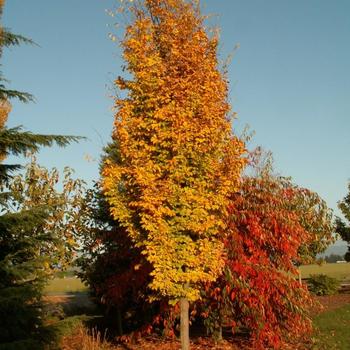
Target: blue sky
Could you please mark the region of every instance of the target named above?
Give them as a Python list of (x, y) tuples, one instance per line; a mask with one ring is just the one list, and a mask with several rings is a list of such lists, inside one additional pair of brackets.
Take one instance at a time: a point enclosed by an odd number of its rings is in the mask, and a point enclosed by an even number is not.
[[(255, 133), (251, 146), (261, 145), (274, 153), (276, 168), (281, 174), (291, 176), (296, 183), (318, 192), (332, 208), (336, 209), (336, 202), (345, 195), (347, 182), (350, 177), (350, 15), (350, 0), (204, 0), (203, 5), (204, 13), (216, 14), (210, 21), (221, 28), (220, 56), (224, 59), (238, 43), (240, 47), (235, 53), (229, 72), (231, 102), (239, 117), (234, 126), (239, 133), (247, 123)], [(35, 95), (37, 103), (25, 105), (15, 102), (9, 121), (10, 126), (21, 124), (33, 132), (70, 134), (87, 136), (90, 140), (64, 149), (50, 149), (40, 152), (39, 161), (48, 167), (69, 165), (76, 169), (76, 174), (89, 182), (98, 177), (98, 160), (102, 146), (110, 140), (113, 120), (111, 92), (112, 80), (122, 73), (119, 48), (108, 37), (117, 18), (108, 17), (105, 10), (114, 8), (118, 0), (37, 0), (31, 1), (7, 0), (3, 22), (14, 31), (30, 37), (38, 43), (41, 47), (23, 46), (5, 51), (2, 62), (4, 75), (11, 80), (11, 87), (30, 92)]]

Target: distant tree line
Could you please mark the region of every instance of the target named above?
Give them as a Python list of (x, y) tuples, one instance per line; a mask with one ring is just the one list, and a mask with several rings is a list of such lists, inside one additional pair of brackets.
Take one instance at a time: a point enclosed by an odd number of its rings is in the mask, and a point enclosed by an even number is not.
[(344, 255), (334, 254), (329, 254), (331, 255), (326, 255), (324, 258), (324, 260), (328, 263), (336, 263), (338, 261), (344, 261)]

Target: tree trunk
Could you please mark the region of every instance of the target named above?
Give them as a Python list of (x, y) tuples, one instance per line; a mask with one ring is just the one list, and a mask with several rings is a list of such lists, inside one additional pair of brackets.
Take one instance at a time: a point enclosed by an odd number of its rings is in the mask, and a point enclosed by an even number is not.
[(181, 298), (180, 301), (180, 329), (181, 345), (181, 349), (184, 350), (188, 350), (190, 349), (189, 340), (189, 301), (185, 298)]
[(117, 331), (119, 336), (122, 336), (123, 335), (122, 318), (121, 311), (119, 307), (117, 307)]
[(298, 269), (298, 273), (299, 281), (300, 286), (302, 286), (302, 278), (301, 271), (302, 270)]
[(214, 337), (216, 342), (221, 342), (223, 340), (222, 331), (222, 326), (219, 326), (215, 331)]

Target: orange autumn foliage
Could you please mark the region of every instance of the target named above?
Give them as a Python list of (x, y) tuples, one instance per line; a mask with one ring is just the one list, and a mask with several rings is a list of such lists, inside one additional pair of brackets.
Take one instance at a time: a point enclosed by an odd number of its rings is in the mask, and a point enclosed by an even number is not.
[(12, 108), (10, 103), (6, 100), (0, 100), (0, 129), (4, 127), (7, 121), (9, 113), (10, 113), (11, 109)]
[(173, 0), (145, 0), (134, 3), (129, 1), (125, 6), (132, 19), (121, 42), (127, 71), (132, 76), (129, 80), (119, 77), (114, 84), (127, 92), (125, 97), (115, 99), (116, 110), (113, 137), (119, 148), (121, 157), (119, 162), (106, 161), (103, 172), (104, 191), (110, 206), (112, 215), (125, 229), (152, 267), (150, 287), (160, 296), (176, 301), (180, 298), (195, 300), (199, 297), (200, 283), (214, 281), (223, 269), (223, 245), (217, 235), (226, 227), (225, 215), (230, 191), (238, 189), (240, 173), (246, 161), (242, 157), (244, 145), (231, 131), (230, 109), (227, 99), (227, 81), (218, 69), (217, 54), (218, 37), (207, 35), (197, 1)]

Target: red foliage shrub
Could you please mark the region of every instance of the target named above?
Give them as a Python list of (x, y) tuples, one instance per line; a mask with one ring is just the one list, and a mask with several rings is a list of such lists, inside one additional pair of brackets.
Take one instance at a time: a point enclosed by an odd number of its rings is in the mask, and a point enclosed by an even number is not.
[(298, 210), (298, 206), (292, 206), (294, 199), (298, 197), (298, 192), (302, 190), (294, 186), (286, 179), (267, 176), (263, 176), (255, 178), (244, 178), (241, 191), (233, 196), (231, 205), (229, 209), (229, 230), (223, 234), (226, 251), (226, 260), (225, 273), (213, 284), (206, 286), (203, 301), (199, 308), (204, 309), (204, 315), (207, 316), (206, 323), (210, 326), (212, 331), (224, 325), (231, 325), (234, 332), (238, 329), (248, 329), (255, 350), (268, 347), (279, 348), (292, 337), (308, 333), (311, 329), (311, 322), (307, 315), (307, 309), (312, 300), (305, 286), (301, 286), (296, 279), (297, 275), (296, 262), (300, 260), (299, 249), (303, 244), (308, 244), (310, 240), (310, 233), (303, 227)]

